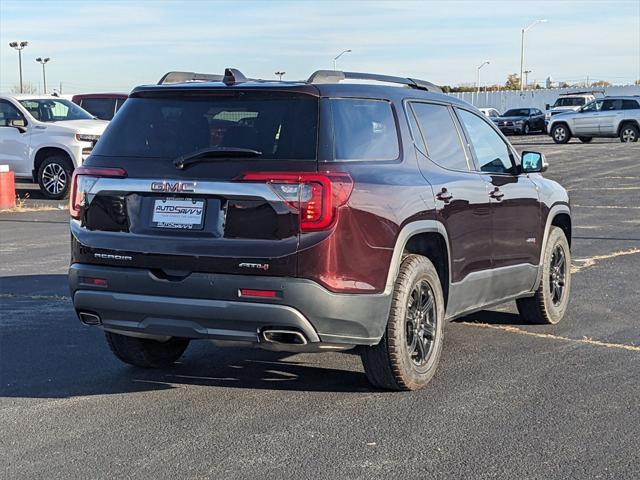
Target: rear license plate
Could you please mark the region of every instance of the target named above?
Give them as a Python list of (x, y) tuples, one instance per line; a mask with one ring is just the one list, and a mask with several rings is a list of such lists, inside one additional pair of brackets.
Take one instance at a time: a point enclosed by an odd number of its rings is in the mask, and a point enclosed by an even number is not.
[(185, 198), (165, 198), (163, 199), (155, 199), (152, 218), (152, 225), (157, 228), (196, 230), (203, 230), (204, 220), (205, 201)]

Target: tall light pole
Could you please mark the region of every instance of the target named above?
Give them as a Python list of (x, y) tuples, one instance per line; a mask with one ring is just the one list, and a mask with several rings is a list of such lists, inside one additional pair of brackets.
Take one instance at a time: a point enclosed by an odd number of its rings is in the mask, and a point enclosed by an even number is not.
[(480, 91), (480, 70), (486, 65), (490, 64), (490, 62), (488, 61), (486, 61), (477, 67), (477, 80), (476, 85), (477, 87), (476, 102), (479, 97)]
[(286, 72), (284, 71), (277, 71), (276, 70), (275, 75), (278, 76), (280, 81), (282, 80), (282, 76), (286, 74)]
[(337, 66), (337, 61), (340, 57), (346, 53), (351, 53), (352, 51), (351, 49), (347, 49), (343, 51), (335, 57), (334, 56), (333, 63), (334, 71), (337, 70), (336, 64)]
[(535, 21), (526, 27), (521, 30), (521, 59), (519, 83), (520, 83), (520, 91), (523, 92), (523, 80), (524, 58), (524, 54), (525, 34), (529, 29), (533, 28), (536, 24), (541, 23), (546, 23), (548, 19), (540, 19)]
[(533, 72), (531, 71), (533, 70), (524, 70), (524, 88), (526, 89), (528, 85), (528, 74)]
[(21, 56), (21, 52), (27, 45), (28, 47), (28, 42), (26, 41), (14, 41), (16, 42), (11, 42), (10, 41), (9, 46), (17, 50), (19, 55), (19, 67), (20, 89), (20, 93), (23, 93), (23, 84), (22, 71)]
[(47, 92), (46, 80), (45, 65), (50, 61), (50, 57), (41, 58), (43, 57), (38, 57), (37, 59), (36, 57), (36, 62), (40, 63), (42, 66), (43, 80), (44, 90), (44, 94), (48, 93)]

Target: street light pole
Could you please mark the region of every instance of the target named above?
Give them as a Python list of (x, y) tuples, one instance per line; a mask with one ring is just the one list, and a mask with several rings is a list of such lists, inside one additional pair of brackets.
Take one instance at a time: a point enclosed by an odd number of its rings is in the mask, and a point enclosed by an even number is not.
[(486, 61), (481, 64), (481, 65), (477, 67), (477, 80), (476, 85), (477, 89), (476, 100), (476, 102), (479, 97), (480, 91), (480, 71), (483, 66), (487, 65), (491, 63), (488, 61)]
[(284, 71), (276, 71), (275, 74), (276, 75), (278, 76), (280, 81), (282, 80), (282, 76), (287, 73)]
[(10, 41), (9, 46), (17, 50), (19, 55), (19, 67), (20, 89), (20, 93), (23, 93), (23, 86), (22, 69), (21, 56), (21, 52), (27, 45), (28, 47), (28, 42), (26, 41), (14, 41), (16, 42), (11, 42)]
[(36, 57), (36, 62), (41, 63), (42, 67), (43, 79), (44, 90), (44, 94), (48, 93), (47, 92), (46, 79), (45, 66), (50, 60), (49, 56), (44, 58), (38, 57), (37, 59)]
[(520, 78), (519, 76), (520, 90), (522, 93), (523, 89), (523, 81), (524, 59), (524, 54), (525, 34), (529, 29), (533, 28), (536, 24), (541, 23), (546, 23), (548, 19), (539, 19), (529, 25), (521, 30), (521, 47), (520, 70)]
[(531, 71), (533, 70), (526, 70), (522, 73), (524, 73), (524, 88), (527, 89), (528, 83), (528, 74), (533, 72)]
[(348, 49), (343, 51), (335, 57), (334, 56), (333, 63), (333, 69), (334, 71), (337, 70), (337, 61), (340, 57), (346, 53), (350, 53), (353, 51), (350, 49)]

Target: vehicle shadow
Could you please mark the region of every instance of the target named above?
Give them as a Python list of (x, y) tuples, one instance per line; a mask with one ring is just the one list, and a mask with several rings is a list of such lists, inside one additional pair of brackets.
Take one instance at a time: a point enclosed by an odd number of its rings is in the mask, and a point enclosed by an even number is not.
[(189, 385), (260, 390), (283, 390), (307, 392), (366, 392), (377, 391), (367, 382), (355, 350), (343, 353), (295, 354), (284, 352), (274, 352), (248, 347), (219, 347), (207, 341), (193, 341), (180, 361), (171, 367), (160, 370), (141, 369), (123, 364), (110, 352), (102, 332), (97, 328), (83, 326), (76, 317), (69, 295), (57, 296), (61, 288), (66, 289), (66, 275), (2, 277), (0, 323), (0, 398), (68, 398), (78, 396), (104, 395), (174, 389)]
[(458, 318), (452, 321), (455, 323), (481, 323), (493, 325), (528, 325), (517, 313), (513, 313), (500, 311), (482, 310), (481, 311)]

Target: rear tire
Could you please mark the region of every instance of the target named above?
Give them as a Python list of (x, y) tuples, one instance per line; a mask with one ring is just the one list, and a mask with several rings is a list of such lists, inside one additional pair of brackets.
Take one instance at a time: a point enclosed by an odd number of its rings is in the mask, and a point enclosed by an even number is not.
[(172, 337), (168, 341), (164, 342), (148, 339), (127, 336), (105, 331), (106, 340), (111, 350), (118, 359), (125, 363), (139, 367), (146, 368), (160, 368), (169, 366), (179, 359), (189, 345), (190, 340), (185, 338)]
[(581, 142), (584, 143), (590, 143), (593, 139), (593, 137), (578, 137)]
[(569, 300), (571, 281), (571, 255), (568, 242), (563, 230), (558, 227), (552, 226), (543, 255), (542, 276), (541, 282), (534, 296), (516, 300), (517, 307), (521, 317), (528, 323), (539, 324), (558, 324), (564, 316)]
[(428, 258), (417, 255), (409, 255), (402, 262), (395, 286), (386, 330), (378, 345), (367, 347), (361, 347), (361, 357), (366, 375), (372, 385), (380, 388), (392, 390), (415, 390), (426, 386), (434, 375), (440, 358), (443, 342), (444, 301), (441, 284), (436, 269)]
[(69, 193), (73, 168), (73, 166), (69, 158), (63, 155), (53, 155), (44, 159), (40, 165), (37, 172), (37, 179), (41, 191), (46, 198), (54, 200), (59, 200), (65, 198)]
[(552, 138), (556, 144), (564, 144), (568, 143), (571, 138), (571, 133), (568, 127), (564, 124), (558, 124), (553, 127), (551, 133)]
[(640, 135), (639, 128), (632, 124), (628, 123), (622, 126), (620, 130), (620, 138), (621, 142), (626, 143), (630, 143), (637, 142)]

